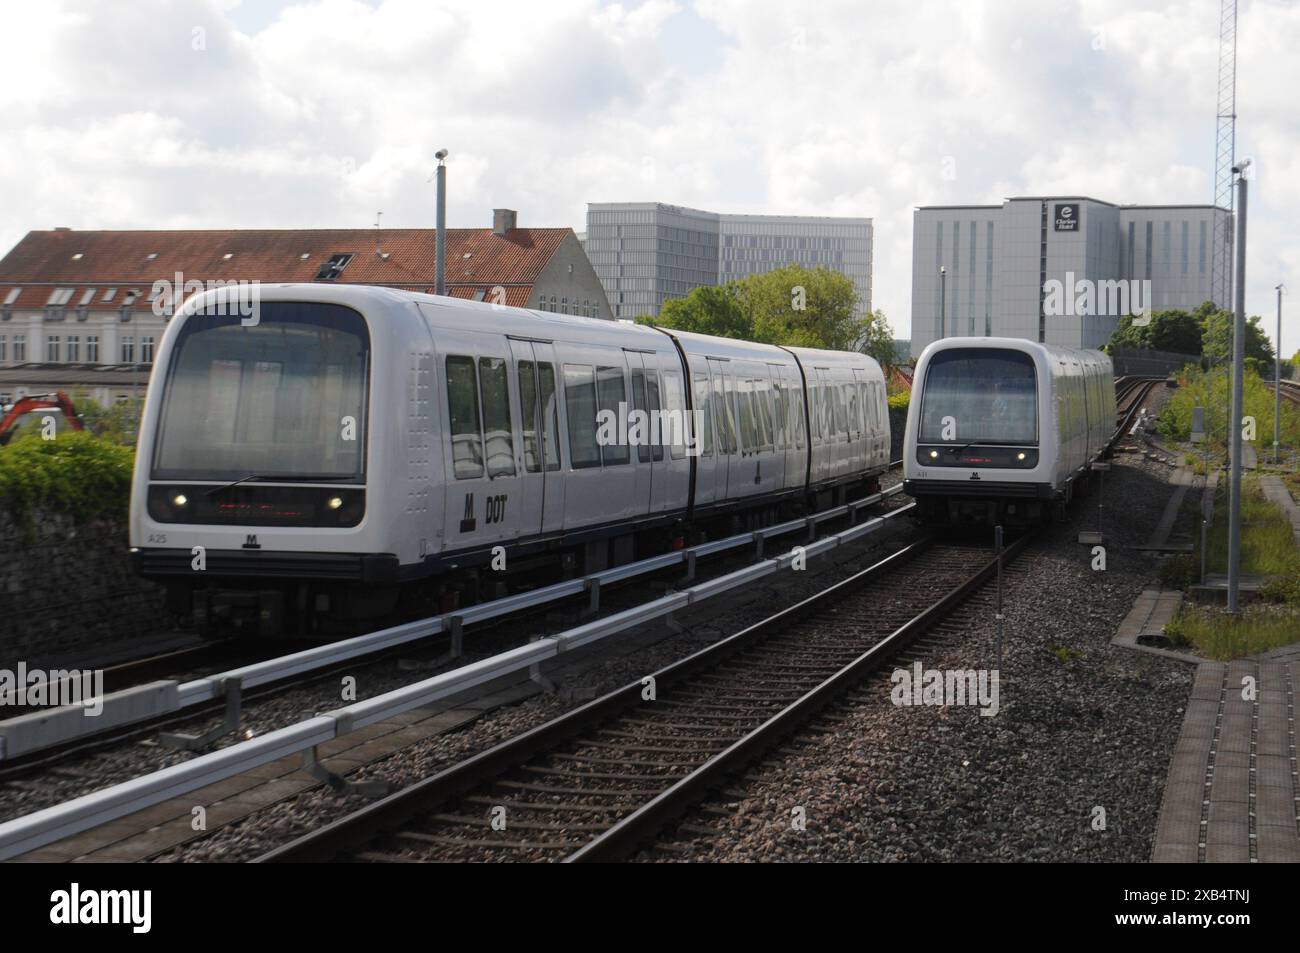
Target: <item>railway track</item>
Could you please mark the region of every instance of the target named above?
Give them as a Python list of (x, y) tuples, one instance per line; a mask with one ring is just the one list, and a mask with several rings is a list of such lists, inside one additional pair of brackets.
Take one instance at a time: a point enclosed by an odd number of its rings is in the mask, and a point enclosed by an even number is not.
[(1280, 392), (1282, 399), (1294, 405), (1300, 406), (1300, 382), (1285, 380), (1280, 381)]
[[(466, 861), (580, 861), (617, 859), (630, 853), (904, 648), (938, 624), (997, 572), (997, 561), (987, 548), (935, 542), (927, 536), (865, 570), (702, 651), (467, 760), (264, 856), (262, 862), (343, 860), (389, 862)], [(1029, 540), (1023, 536), (1003, 557), (1012, 559)]]

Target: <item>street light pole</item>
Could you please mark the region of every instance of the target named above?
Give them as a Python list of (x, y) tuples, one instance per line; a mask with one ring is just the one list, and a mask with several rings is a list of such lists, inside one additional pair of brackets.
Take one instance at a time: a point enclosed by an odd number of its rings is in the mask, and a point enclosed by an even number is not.
[(1247, 211), (1247, 181), (1243, 173), (1250, 163), (1245, 160), (1231, 170), (1237, 177), (1237, 213), (1236, 260), (1231, 409), (1228, 423), (1230, 430), (1230, 495), (1227, 612), (1237, 613), (1240, 578), (1241, 490), (1242, 472), (1242, 434), (1245, 316), (1245, 258)]
[(447, 149), (441, 149), (435, 154), (438, 161), (436, 172), (436, 240), (435, 291), (437, 295), (446, 295), (445, 282), (446, 196), (446, 171), (445, 160), (448, 154)]
[(1279, 284), (1276, 288), (1277, 294), (1277, 310), (1275, 366), (1275, 397), (1274, 420), (1274, 465), (1280, 464), (1280, 412), (1281, 406), (1280, 389), (1281, 339), (1281, 322), (1283, 285)]
[(941, 286), (940, 315), (940, 339), (946, 338), (946, 266), (941, 266), (940, 270)]

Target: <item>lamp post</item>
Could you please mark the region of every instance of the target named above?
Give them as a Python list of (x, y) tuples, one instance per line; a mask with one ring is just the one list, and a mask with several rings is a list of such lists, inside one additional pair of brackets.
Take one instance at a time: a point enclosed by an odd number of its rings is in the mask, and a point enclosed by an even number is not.
[(1275, 396), (1274, 419), (1274, 465), (1280, 464), (1280, 420), (1281, 400), (1280, 396), (1281, 332), (1281, 321), (1283, 284), (1278, 284), (1275, 289), (1277, 293), (1277, 310), (1275, 366)]
[(446, 171), (445, 160), (449, 152), (445, 148), (439, 150), (435, 155), (438, 160), (436, 172), (436, 237), (435, 292), (439, 295), (445, 295), (445, 248), (446, 226), (445, 214), (446, 198)]
[(1251, 161), (1247, 159), (1232, 168), (1232, 172), (1237, 175), (1237, 188), (1238, 194), (1234, 329), (1233, 342), (1231, 408), (1228, 424), (1230, 428), (1230, 477), (1229, 534), (1227, 612), (1237, 613), (1240, 574), (1241, 494), (1242, 466), (1242, 431), (1245, 319), (1245, 258), (1247, 211), (1247, 180), (1243, 174)]

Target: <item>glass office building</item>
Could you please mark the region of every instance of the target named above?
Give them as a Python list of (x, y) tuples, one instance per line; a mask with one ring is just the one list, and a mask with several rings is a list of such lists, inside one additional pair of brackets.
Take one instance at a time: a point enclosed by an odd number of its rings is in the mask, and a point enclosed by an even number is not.
[(590, 203), (588, 209), (585, 249), (602, 283), (616, 319), (657, 314), (666, 300), (687, 295), (695, 287), (720, 284), (789, 264), (811, 267), (824, 266), (841, 272), (852, 279), (859, 296), (859, 313), (870, 311), (873, 226), (870, 218), (728, 215), (656, 203)]

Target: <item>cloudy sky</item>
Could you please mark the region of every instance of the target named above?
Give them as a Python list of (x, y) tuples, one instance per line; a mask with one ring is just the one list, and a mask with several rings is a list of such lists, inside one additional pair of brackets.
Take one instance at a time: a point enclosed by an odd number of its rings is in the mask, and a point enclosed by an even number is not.
[[(117, 0), (0, 0), (7, 41), (0, 59), (0, 247), (7, 249), (31, 228), (370, 226), (429, 227), (434, 222), (433, 152), (449, 148), (449, 225), (487, 226), (492, 206), (517, 208), (523, 225), (584, 227), (587, 201), (653, 200), (731, 212), (871, 216), (876, 222), (875, 300), (903, 337), (910, 331), (911, 209), (921, 204), (997, 202), (1010, 195), (1081, 193), (1120, 203), (1205, 203), (1212, 199), (1219, 0), (625, 0)], [(1300, 5), (1290, 0), (1242, 0), (1239, 23), (1238, 155), (1253, 157), (1247, 307), (1272, 319), (1277, 282), (1300, 288)], [(1300, 346), (1299, 300), (1283, 342), (1287, 355)]]

